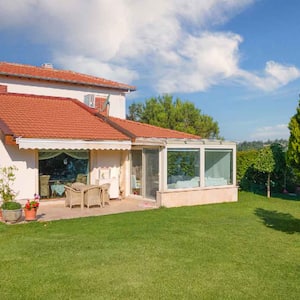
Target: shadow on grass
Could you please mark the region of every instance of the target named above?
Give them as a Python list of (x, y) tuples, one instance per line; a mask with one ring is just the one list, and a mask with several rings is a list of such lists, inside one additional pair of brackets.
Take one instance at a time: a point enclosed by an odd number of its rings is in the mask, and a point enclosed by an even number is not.
[(271, 228), (277, 230), (290, 234), (296, 233), (300, 233), (300, 219), (298, 219), (294, 218), (291, 214), (287, 213), (282, 213), (275, 211), (271, 211), (260, 208), (255, 209), (255, 215), (256, 215), (261, 219), (262, 219), (264, 223), (266, 226)]
[[(300, 201), (300, 195), (298, 195), (291, 193), (287, 194), (281, 193), (271, 192), (271, 198), (279, 199), (281, 200), (296, 201)], [(268, 198), (267, 197), (267, 193), (264, 191), (256, 191), (252, 193)]]
[(279, 199), (283, 200), (296, 201), (300, 201), (300, 199), (299, 195), (294, 194), (290, 193), (292, 194), (276, 193), (275, 192), (270, 195), (272, 196), (270, 197)]

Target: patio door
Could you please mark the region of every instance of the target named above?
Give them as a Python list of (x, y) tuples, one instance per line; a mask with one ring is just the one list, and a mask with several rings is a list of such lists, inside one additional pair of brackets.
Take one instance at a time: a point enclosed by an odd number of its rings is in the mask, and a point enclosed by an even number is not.
[(131, 153), (131, 193), (135, 195), (143, 195), (143, 180), (142, 176), (143, 172), (142, 161), (142, 150), (132, 150)]
[(146, 198), (152, 199), (156, 199), (156, 192), (159, 188), (159, 149), (145, 149), (143, 150), (131, 150), (131, 193), (135, 195), (140, 195)]
[(145, 165), (145, 197), (151, 199), (156, 199), (156, 193), (159, 189), (159, 150), (157, 149), (144, 149)]

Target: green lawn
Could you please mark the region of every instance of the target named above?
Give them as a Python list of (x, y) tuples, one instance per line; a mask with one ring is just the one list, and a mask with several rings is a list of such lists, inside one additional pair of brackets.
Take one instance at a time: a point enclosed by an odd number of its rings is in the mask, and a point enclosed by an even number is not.
[(43, 223), (35, 223), (15, 225), (0, 224), (0, 299), (173, 299), (300, 299), (300, 201), (286, 200), (275, 198), (270, 199), (250, 193), (240, 193), (239, 202), (235, 203), (210, 205), (157, 210)]

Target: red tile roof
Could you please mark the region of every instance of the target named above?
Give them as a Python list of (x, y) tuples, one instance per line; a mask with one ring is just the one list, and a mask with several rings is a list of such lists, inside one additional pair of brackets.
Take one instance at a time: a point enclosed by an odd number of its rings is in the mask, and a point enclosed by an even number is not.
[(127, 120), (111, 117), (108, 119), (120, 127), (124, 129), (133, 137), (138, 138), (165, 138), (186, 139), (201, 139), (201, 137), (199, 136), (174, 130), (159, 127), (143, 123)]
[(30, 95), (9, 93), (0, 93), (0, 129), (7, 135), (21, 136), (24, 138), (51, 138), (97, 140), (129, 140), (128, 137), (105, 122), (101, 119), (94, 115), (94, 111), (75, 99), (45, 96)]
[(40, 80), (47, 81), (58, 82), (68, 84), (92, 86), (108, 88), (126, 91), (132, 91), (136, 90), (136, 87), (101, 78), (83, 74), (71, 71), (64, 70), (60, 70), (47, 67), (39, 67), (14, 63), (0, 62), (0, 76), (6, 76)]

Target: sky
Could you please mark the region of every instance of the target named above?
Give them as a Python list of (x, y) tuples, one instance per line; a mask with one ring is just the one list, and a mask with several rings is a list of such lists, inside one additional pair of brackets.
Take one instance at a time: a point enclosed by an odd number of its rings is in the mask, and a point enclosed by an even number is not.
[(300, 23), (299, 19), (300, 1), (295, 0), (93, 0), (0, 0), (0, 61), (19, 63), (40, 66), (44, 63), (52, 63), (55, 68), (77, 71), (136, 86), (138, 90), (127, 95), (127, 106), (165, 93), (193, 102), (195, 106), (218, 122), (221, 136), (227, 140), (238, 142), (260, 140), (289, 139), (288, 122), (296, 112), (300, 90)]

